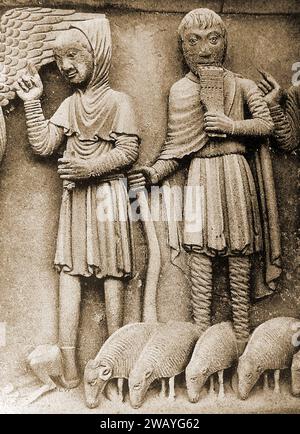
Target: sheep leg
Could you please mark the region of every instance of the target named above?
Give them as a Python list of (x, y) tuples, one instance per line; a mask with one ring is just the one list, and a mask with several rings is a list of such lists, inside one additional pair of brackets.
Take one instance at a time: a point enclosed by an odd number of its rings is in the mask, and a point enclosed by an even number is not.
[(161, 386), (160, 397), (162, 398), (166, 398), (167, 394), (167, 380), (164, 378), (162, 378), (161, 381)]
[(214, 393), (214, 376), (212, 375), (210, 376), (210, 380), (209, 395), (215, 394)]
[(118, 399), (120, 402), (124, 402), (123, 388), (124, 386), (124, 379), (122, 378), (118, 378), (117, 382), (118, 394)]
[(168, 399), (171, 401), (175, 400), (175, 377), (171, 377), (169, 380), (169, 392)]
[(264, 377), (263, 390), (266, 392), (270, 391), (269, 390), (268, 373), (266, 371), (264, 374)]
[(224, 370), (222, 370), (218, 372), (219, 389), (218, 397), (219, 399), (223, 399), (225, 397), (224, 386), (224, 380), (223, 376)]
[(275, 370), (274, 373), (274, 378), (275, 384), (274, 389), (274, 393), (279, 394), (280, 392), (280, 370)]
[(231, 387), (234, 393), (237, 394), (238, 392), (238, 379), (237, 374), (238, 373), (234, 372), (231, 379)]

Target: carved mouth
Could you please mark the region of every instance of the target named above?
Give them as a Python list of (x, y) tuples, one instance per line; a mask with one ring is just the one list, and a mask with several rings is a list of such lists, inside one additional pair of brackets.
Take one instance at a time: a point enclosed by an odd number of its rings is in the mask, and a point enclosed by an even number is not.
[(67, 75), (68, 79), (72, 79), (73, 78), (77, 75), (77, 71), (73, 71), (75, 72), (72, 72), (68, 74)]

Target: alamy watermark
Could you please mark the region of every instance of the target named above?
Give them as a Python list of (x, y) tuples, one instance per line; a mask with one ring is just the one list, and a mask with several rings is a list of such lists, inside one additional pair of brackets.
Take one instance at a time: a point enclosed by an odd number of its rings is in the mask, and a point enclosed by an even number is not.
[[(130, 188), (127, 191), (127, 181), (126, 178), (115, 186), (114, 193), (114, 200), (112, 200), (112, 191), (108, 183), (98, 190), (96, 198), (97, 220), (104, 222), (127, 221), (129, 217), (132, 222), (152, 220), (154, 222), (160, 221), (173, 222), (184, 222), (186, 232), (201, 232), (203, 227), (204, 211), (204, 190), (203, 186), (189, 185), (183, 187), (165, 185), (161, 187), (157, 186), (152, 186), (149, 191), (145, 188), (140, 189)], [(147, 205), (147, 212), (143, 212), (143, 208), (140, 202), (140, 194), (145, 197)], [(128, 208), (124, 199), (127, 195), (131, 206)]]

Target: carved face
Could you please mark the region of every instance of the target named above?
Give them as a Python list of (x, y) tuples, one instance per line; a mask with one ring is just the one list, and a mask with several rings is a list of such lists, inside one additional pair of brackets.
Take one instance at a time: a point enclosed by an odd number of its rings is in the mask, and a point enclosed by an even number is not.
[(240, 397), (244, 400), (248, 398), (250, 392), (254, 386), (257, 382), (264, 370), (261, 366), (259, 366), (247, 358), (240, 357), (237, 371), (238, 377), (238, 389)]
[(142, 405), (147, 391), (150, 385), (155, 379), (152, 379), (153, 371), (152, 369), (148, 369), (141, 371), (138, 369), (133, 369), (130, 374), (129, 379), (129, 388), (130, 402), (133, 408), (137, 409)]
[(96, 408), (99, 404), (99, 394), (102, 393), (107, 383), (112, 376), (112, 368), (106, 364), (96, 363), (91, 359), (87, 364), (85, 368), (84, 377), (84, 385), (86, 405), (90, 408)]
[(84, 35), (80, 33), (80, 31), (74, 29), (68, 31), (58, 37), (54, 49), (54, 56), (58, 67), (63, 76), (70, 84), (79, 86), (88, 84), (92, 77), (94, 66), (94, 61), (92, 51)]
[(222, 65), (226, 46), (226, 42), (218, 27), (206, 29), (200, 29), (196, 27), (192, 27), (185, 30), (182, 42), (183, 53), (187, 64), (194, 74), (197, 74), (197, 65)]
[(210, 374), (208, 367), (192, 367), (188, 365), (186, 369), (186, 381), (187, 391), (190, 402), (195, 403), (199, 401), (201, 391), (207, 380)]

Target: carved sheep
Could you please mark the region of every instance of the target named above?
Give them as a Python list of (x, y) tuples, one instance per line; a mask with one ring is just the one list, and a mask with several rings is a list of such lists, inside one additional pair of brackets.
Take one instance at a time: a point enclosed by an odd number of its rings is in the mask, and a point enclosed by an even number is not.
[(265, 322), (255, 329), (242, 356), (240, 357), (238, 367), (238, 386), (240, 397), (245, 400), (248, 397), (250, 392), (262, 374), (265, 373), (265, 383), (264, 388), (266, 389), (268, 386), (267, 370), (274, 370), (275, 389), (275, 393), (280, 393), (280, 387), (279, 381), (280, 375), (280, 370), (291, 367), (292, 360), (293, 356), (297, 349), (293, 342), (293, 336), (295, 333), (295, 325), (299, 324), (299, 320), (289, 317), (278, 317)]
[(94, 360), (90, 360), (85, 367), (84, 378), (84, 386), (86, 403), (89, 408), (94, 408), (99, 405), (98, 398), (99, 393), (102, 393), (108, 381), (114, 378), (118, 378), (119, 397), (123, 400), (123, 379), (128, 378), (131, 370), (146, 343), (159, 325), (158, 323), (133, 323), (125, 326), (118, 330), (110, 336), (101, 348)]
[(157, 379), (162, 379), (169, 378), (170, 389), (169, 392), (169, 398), (173, 399), (175, 395), (174, 390), (174, 377), (184, 371), (192, 353), (195, 344), (200, 334), (200, 332), (194, 324), (187, 322), (168, 322), (157, 330), (149, 340), (145, 346), (141, 354), (129, 376), (129, 392), (131, 405), (135, 408), (139, 408), (142, 404), (150, 384)]
[(231, 322), (223, 322), (212, 326), (203, 333), (197, 342), (191, 359), (186, 369), (186, 383), (189, 400), (194, 403), (199, 400), (201, 390), (209, 378), (211, 382), (210, 389), (211, 393), (213, 390), (213, 375), (218, 372), (219, 384), (219, 397), (223, 397), (224, 393), (223, 374), (224, 370), (230, 367), (238, 361), (238, 350), (236, 338)]

